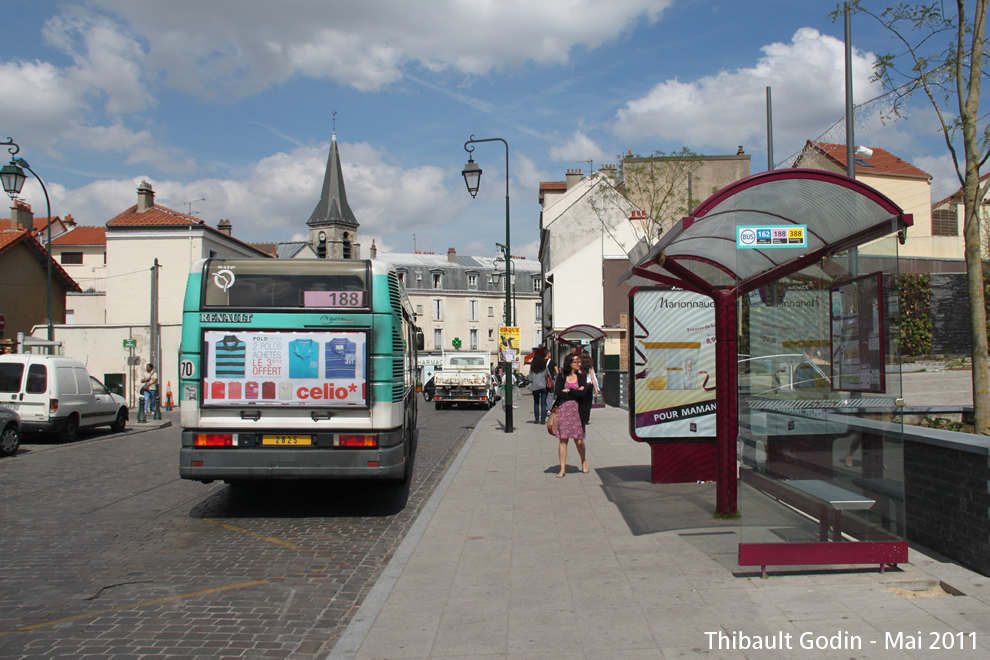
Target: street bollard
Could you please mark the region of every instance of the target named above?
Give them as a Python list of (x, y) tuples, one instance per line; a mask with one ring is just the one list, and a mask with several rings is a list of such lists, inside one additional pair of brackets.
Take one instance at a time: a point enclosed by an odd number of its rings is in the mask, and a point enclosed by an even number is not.
[(137, 423), (144, 423), (146, 420), (145, 416), (144, 409), (143, 401), (140, 401), (137, 410)]

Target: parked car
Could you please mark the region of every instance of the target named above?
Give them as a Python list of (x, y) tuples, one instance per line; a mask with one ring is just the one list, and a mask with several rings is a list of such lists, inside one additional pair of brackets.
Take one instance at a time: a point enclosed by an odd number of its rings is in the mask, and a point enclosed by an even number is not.
[(128, 408), (125, 398), (111, 392), (98, 380), (89, 375), (83, 363), (73, 358), (47, 355), (13, 354), (0, 356), (0, 404), (17, 412), (21, 420), (20, 428), (22, 433), (57, 433), (63, 441), (70, 442), (76, 439), (80, 428), (108, 425), (116, 432), (124, 431), (128, 418)]
[(20, 445), (20, 418), (18, 414), (12, 410), (4, 406), (0, 406), (0, 456), (6, 456), (13, 455), (18, 449)]

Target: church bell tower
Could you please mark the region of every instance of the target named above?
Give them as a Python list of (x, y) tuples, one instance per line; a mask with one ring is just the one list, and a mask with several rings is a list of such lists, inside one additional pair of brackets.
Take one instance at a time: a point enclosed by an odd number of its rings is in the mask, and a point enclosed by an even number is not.
[(360, 258), (360, 245), (357, 241), (357, 232), (359, 225), (347, 202), (344, 182), (341, 169), (335, 129), (332, 134), (331, 143), (320, 200), (307, 222), (309, 234), (309, 243), (320, 258), (335, 258), (356, 259)]

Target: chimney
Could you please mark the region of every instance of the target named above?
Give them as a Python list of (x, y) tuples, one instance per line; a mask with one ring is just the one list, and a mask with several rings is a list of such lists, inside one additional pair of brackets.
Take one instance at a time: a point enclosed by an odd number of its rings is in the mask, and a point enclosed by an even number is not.
[(616, 165), (612, 164), (603, 164), (599, 170), (600, 174), (612, 179), (615, 179), (617, 175), (617, 170)]
[(448, 248), (448, 262), (453, 264), (457, 264), (456, 250), (453, 248)]
[(370, 258), (373, 260), (377, 258), (377, 250), (374, 239), (373, 240), (372, 245), (370, 249)]
[(737, 154), (735, 155), (743, 155), (745, 154), (744, 149), (745, 148), (741, 145), (740, 145), (738, 147)]
[(67, 214), (63, 220), (63, 222), (67, 227), (71, 228), (76, 226), (76, 223), (74, 219), (71, 214)]
[(138, 196), (137, 213), (143, 213), (153, 208), (154, 204), (154, 192), (151, 185), (146, 181), (142, 181), (137, 190)]
[(11, 209), (11, 227), (14, 229), (21, 229), (29, 231), (33, 231), (33, 214), (30, 205), (20, 200), (15, 200), (14, 205)]
[(576, 184), (583, 179), (583, 172), (579, 169), (568, 169), (566, 175), (566, 189), (569, 190)]
[(218, 231), (228, 236), (232, 236), (232, 225), (229, 219), (221, 219), (217, 226)]

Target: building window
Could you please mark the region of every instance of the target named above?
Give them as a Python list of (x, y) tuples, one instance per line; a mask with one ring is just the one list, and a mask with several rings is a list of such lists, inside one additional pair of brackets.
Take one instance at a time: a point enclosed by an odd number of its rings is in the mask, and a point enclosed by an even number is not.
[(535, 316), (537, 324), (542, 323), (542, 319), (543, 313), (542, 315), (543, 306), (542, 302), (536, 302), (535, 305)]
[(489, 306), (488, 309), (488, 317), (493, 317), (494, 315), (494, 308), (493, 306)]
[(488, 329), (488, 340), (493, 342), (494, 338), (494, 330), (492, 329)]
[(62, 252), (60, 256), (60, 263), (67, 265), (83, 265), (83, 252)]
[(434, 350), (441, 350), (443, 343), (443, 333), (442, 329), (434, 329)]
[(398, 278), (400, 282), (404, 285), (405, 285), (406, 281), (406, 271), (397, 271)]
[(932, 236), (958, 236), (957, 210), (954, 204), (950, 208), (934, 210), (932, 214)]
[(432, 300), (432, 316), (433, 320), (438, 321), (443, 321), (443, 301), (439, 299)]
[(479, 304), (477, 300), (469, 300), (469, 321), (478, 321)]
[(432, 279), (433, 289), (439, 289), (443, 288), (442, 285), (442, 273), (438, 272), (434, 272), (432, 275)]
[(107, 254), (105, 250), (103, 253), (103, 265), (106, 265), (107, 261), (106, 262), (107, 256)]
[(209, 250), (209, 257), (212, 258), (216, 258), (218, 255), (218, 251), (214, 250), (210, 249), (212, 250)]
[(478, 350), (479, 346), (479, 333), (477, 329), (471, 329), (469, 332), (469, 336), (470, 350), (474, 351)]
[(539, 293), (542, 289), (542, 277), (533, 277), (533, 291)]
[(418, 316), (422, 316), (423, 314), (423, 309), (422, 305), (416, 305), (416, 315)]
[(472, 290), (477, 290), (478, 286), (478, 275), (473, 274), (467, 276), (468, 282), (468, 288)]

